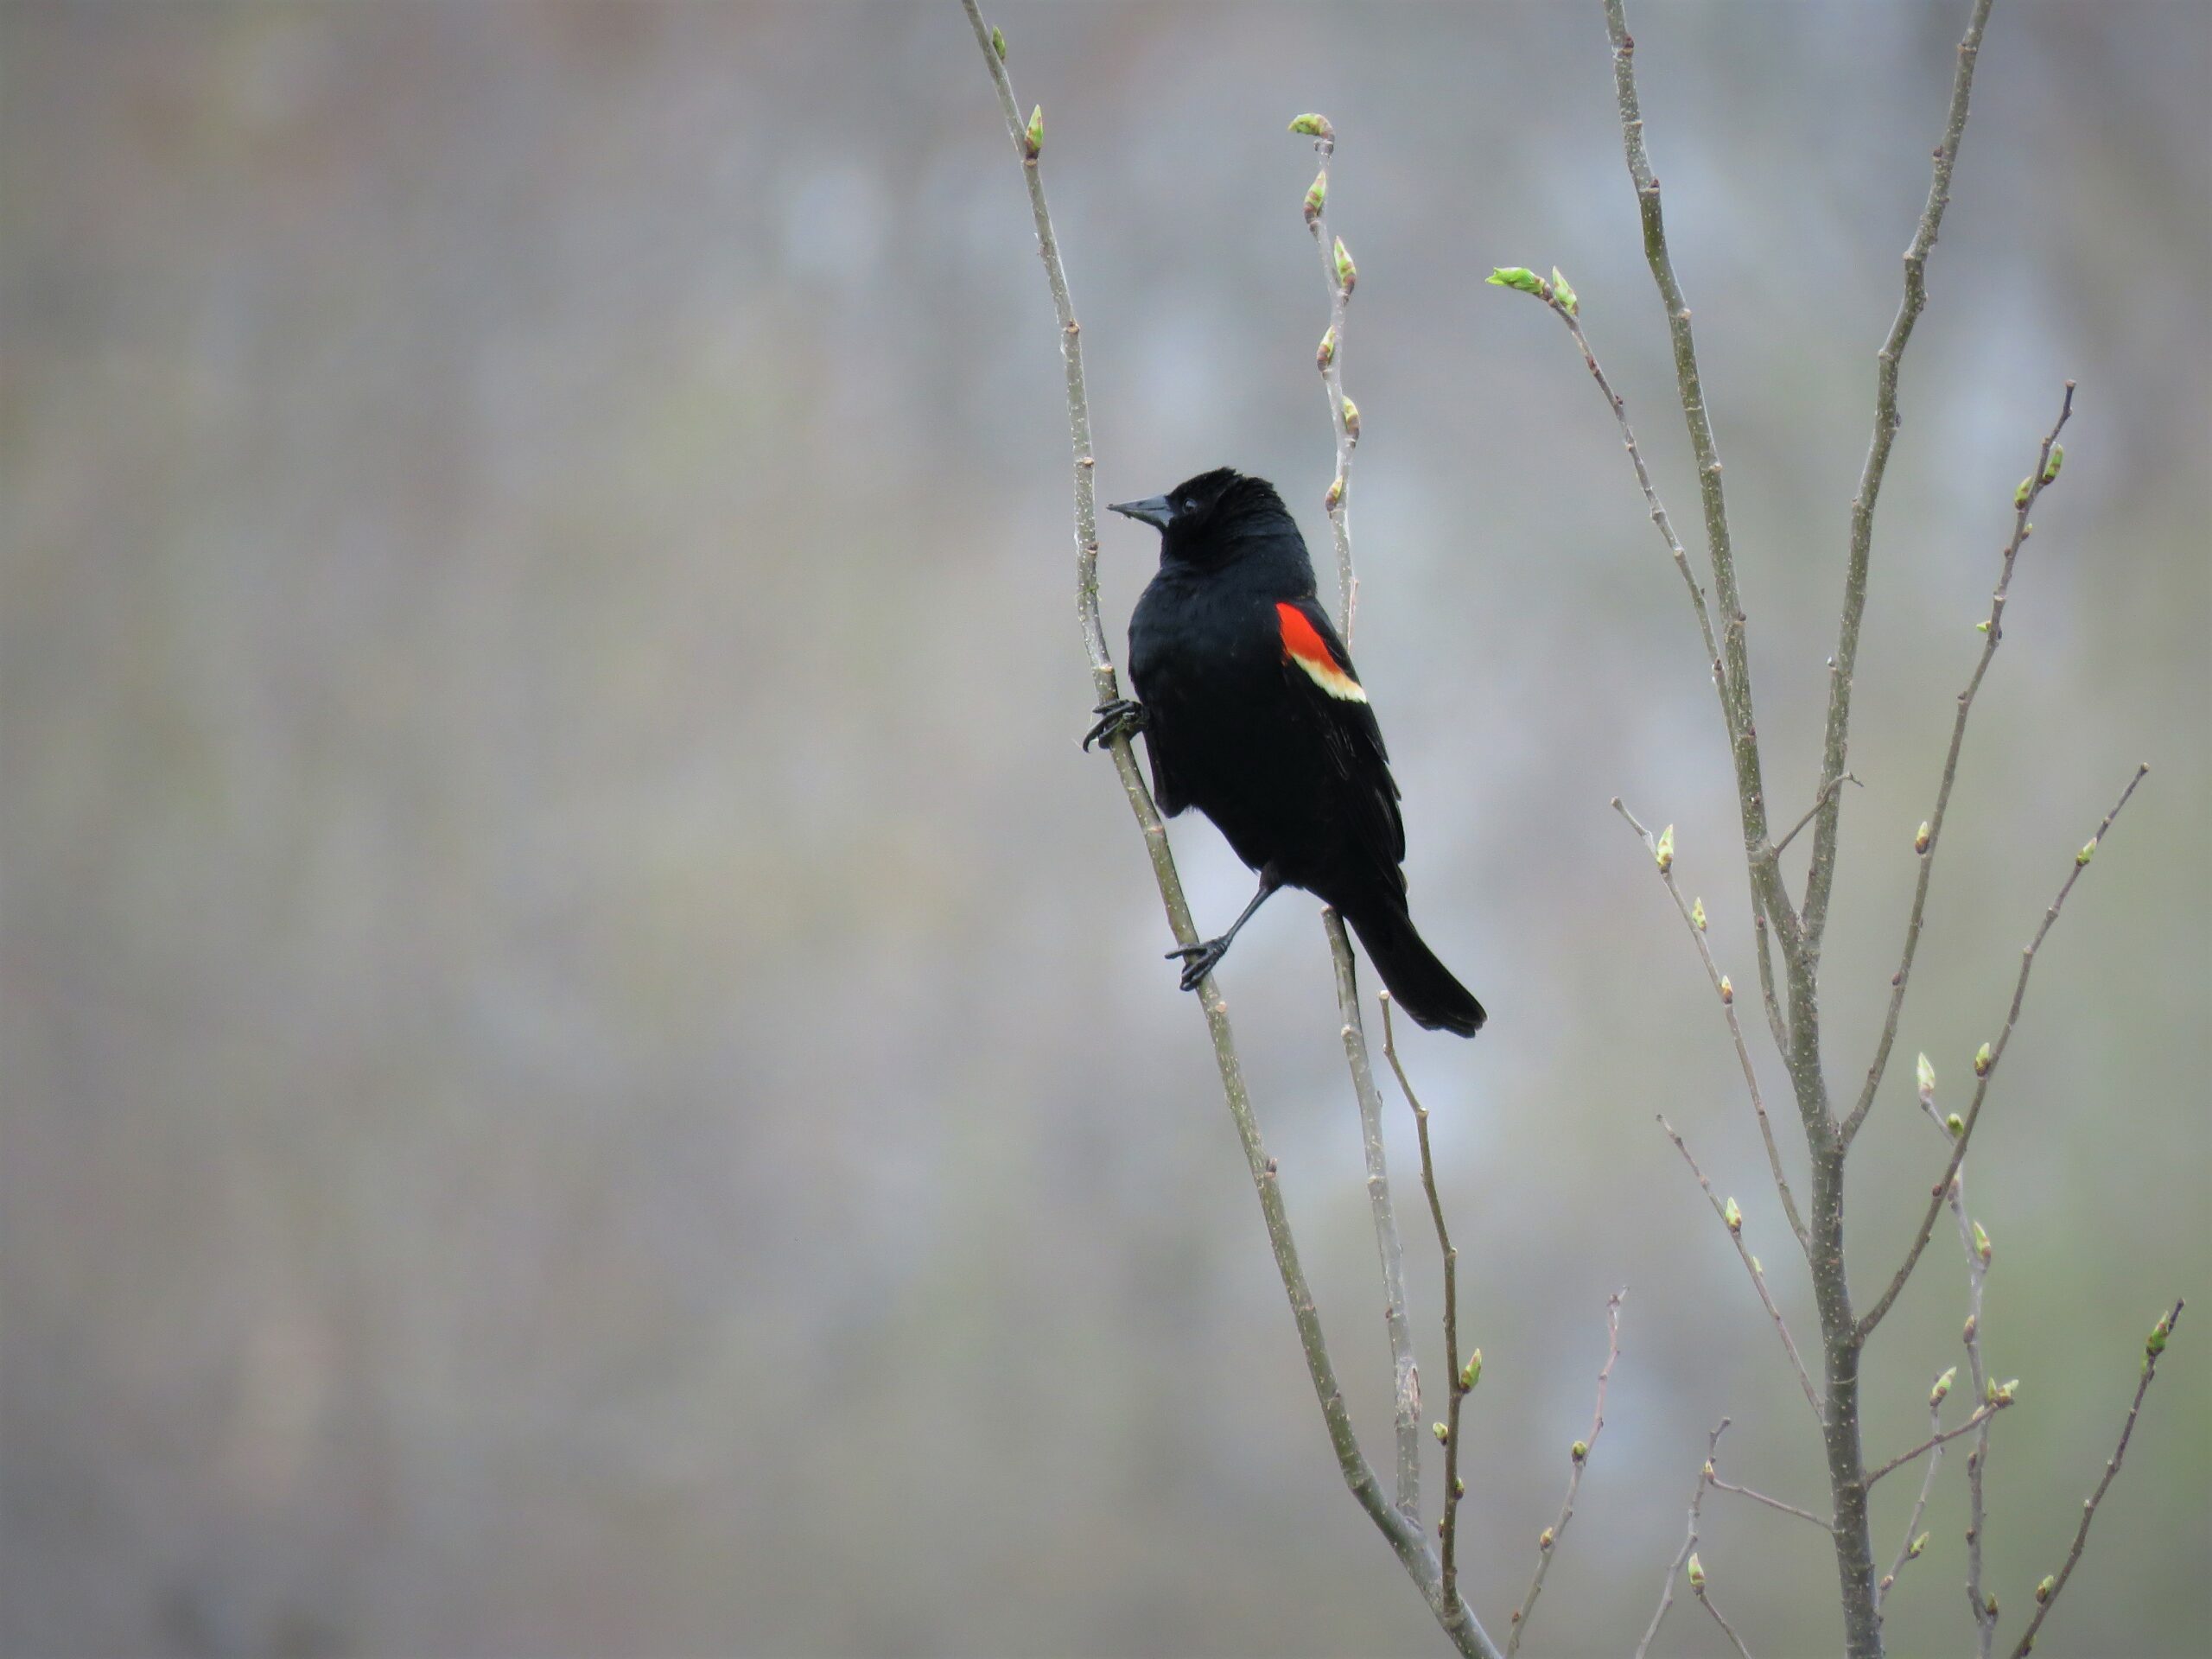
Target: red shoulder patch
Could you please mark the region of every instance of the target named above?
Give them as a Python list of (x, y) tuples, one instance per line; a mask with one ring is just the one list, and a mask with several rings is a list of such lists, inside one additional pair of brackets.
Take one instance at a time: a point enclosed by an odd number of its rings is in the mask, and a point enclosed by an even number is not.
[(1291, 602), (1279, 602), (1276, 606), (1285, 651), (1293, 657), (1336, 673), (1343, 672), (1322, 636), (1298, 605)]
[(1365, 702), (1367, 699), (1363, 689), (1334, 655), (1323, 635), (1297, 603), (1284, 601), (1277, 603), (1280, 627), (1286, 658), (1300, 666), (1326, 694), (1342, 700)]

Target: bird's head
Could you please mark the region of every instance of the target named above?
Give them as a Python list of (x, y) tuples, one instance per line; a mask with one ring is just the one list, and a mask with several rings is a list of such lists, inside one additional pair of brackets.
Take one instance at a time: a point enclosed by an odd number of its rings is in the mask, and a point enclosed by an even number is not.
[(1267, 481), (1224, 467), (1191, 478), (1164, 494), (1130, 502), (1110, 504), (1109, 509), (1161, 531), (1163, 558), (1191, 557), (1207, 547), (1224, 550), (1237, 538), (1237, 531), (1277, 519), (1287, 520), (1287, 512), (1273, 486)]

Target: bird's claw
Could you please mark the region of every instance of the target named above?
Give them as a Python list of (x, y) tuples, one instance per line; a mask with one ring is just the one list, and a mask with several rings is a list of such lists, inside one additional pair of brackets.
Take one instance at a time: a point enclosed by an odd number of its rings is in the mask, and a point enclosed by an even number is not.
[(1179, 988), (1185, 991), (1195, 991), (1227, 953), (1229, 940), (1224, 938), (1178, 947), (1165, 953), (1167, 959), (1182, 959), (1185, 964), (1179, 981)]
[(1146, 718), (1144, 704), (1133, 698), (1117, 698), (1096, 707), (1093, 712), (1101, 717), (1083, 738), (1082, 747), (1087, 752), (1095, 742), (1109, 745), (1117, 735), (1133, 735), (1144, 728)]

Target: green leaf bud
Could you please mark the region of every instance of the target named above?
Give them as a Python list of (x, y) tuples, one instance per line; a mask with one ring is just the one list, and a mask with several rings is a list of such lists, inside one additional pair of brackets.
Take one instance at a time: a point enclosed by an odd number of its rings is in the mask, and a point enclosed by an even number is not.
[(1321, 139), (1333, 139), (1333, 129), (1325, 116), (1318, 113), (1306, 113), (1296, 118), (1289, 125), (1289, 131)]

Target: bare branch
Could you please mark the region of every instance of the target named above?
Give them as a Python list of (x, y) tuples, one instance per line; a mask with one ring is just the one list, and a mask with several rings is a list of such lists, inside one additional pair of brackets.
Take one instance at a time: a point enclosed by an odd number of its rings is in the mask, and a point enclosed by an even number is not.
[(2171, 1311), (2158, 1321), (2147, 1342), (2139, 1383), (2114, 1450), (2094, 1492), (2084, 1502), (2082, 1516), (2066, 1559), (2058, 1573), (2039, 1583), (2037, 1592), (2037, 1608), (2012, 1652), (2012, 1659), (2023, 1659), (2031, 1649), (2036, 1634), (2082, 1557), (2095, 1511), (2120, 1469), (2144, 1400), (2155, 1375), (2157, 1363), (2172, 1328), (2180, 1317), (2184, 1303), (2178, 1299)]
[(1755, 912), (1752, 917), (1760, 988), (1770, 1031), (1778, 1052), (1786, 1057), (1791, 1051), (1790, 1039), (1778, 997), (1773, 972), (1768, 921), (1764, 912)]
[(1774, 842), (1772, 851), (1777, 857), (1816, 816), (1844, 783), (1863, 784), (1853, 773), (1846, 772), (1838, 777), (1831, 778), (1816, 796), (1815, 803), (1783, 836)]
[(1441, 1252), (1443, 1280), (1443, 1328), (1448, 1367), (1443, 1511), (1440, 1527), (1442, 1603), (1447, 1610), (1458, 1606), (1456, 1554), (1457, 1512), (1462, 1492), (1459, 1472), (1461, 1406), (1479, 1376), (1478, 1356), (1462, 1361), (1458, 1340), (1456, 1251), (1450, 1240), (1437, 1185), (1428, 1130), (1428, 1113), (1416, 1094), (1395, 1050), (1391, 997), (1387, 990), (1377, 993), (1382, 1018), (1384, 1054), (1414, 1116), (1420, 1151), (1422, 1179)]
[[(1940, 1440), (1930, 1448), (1921, 1488), (1907, 1522), (1898, 1552), (1888, 1573), (1876, 1584), (1875, 1597), (1878, 1610), (1908, 1560), (1916, 1558), (1922, 1546), (1919, 1529), (1942, 1459)], [(1941, 1393), (1930, 1396), (1930, 1437), (1941, 1434)]]
[(1806, 1521), (1825, 1532), (1834, 1532), (1830, 1523), (1808, 1510), (1772, 1497), (1752, 1489), (1727, 1482), (1716, 1476), (1709, 1483), (1717, 1490), (1737, 1495), (1779, 1511)]
[(1815, 1419), (1826, 1426), (1821, 1402), (1780, 1312), (1766, 1285), (1762, 1267), (1743, 1243), (1740, 1214), (1733, 1221), (1679, 1134), (1662, 1114), (1656, 1120), (1685, 1160), (1734, 1245), (1759, 1298), (1773, 1322)]
[(1718, 1443), (1732, 1422), (1726, 1415), (1708, 1435), (1708, 1449), (1688, 1510), (1686, 1538), (1667, 1571), (1658, 1606), (1631, 1659), (1647, 1659), (1648, 1651), (1672, 1605), (1675, 1580), (1698, 1543), (1702, 1497), (1713, 1478)]
[[(1975, 0), (1960, 48), (1944, 134), (1935, 150), (1930, 189), (1915, 235), (1904, 257), (1904, 296), (1889, 334), (1877, 355), (1876, 414), (1872, 440), (1852, 511), (1845, 590), (1824, 742), (1822, 777), (1834, 778), (1845, 772), (1853, 682), (1866, 596), (1874, 513), (1900, 419), (1897, 394), (1902, 357), (1926, 301), (1925, 268), (1948, 205), (1951, 178), (1965, 128), (1979, 47), (1993, 0)], [(1816, 830), (1802, 913), (1809, 953), (1817, 960), (1823, 938), (1833, 881), (1840, 809), (1840, 797), (1824, 800)]]
[(1751, 1656), (1738, 1635), (1722, 1614), (1711, 1597), (1709, 1588), (1701, 1577), (1693, 1583), (1693, 1592), (1726, 1635), (1742, 1659), (1751, 1659)]
[[(1985, 1418), (1967, 1460), (1968, 1507), (1967, 1595), (1977, 1628), (1980, 1659), (1988, 1659), (1993, 1643), (1997, 1620), (1982, 1587), (1983, 1541), (1986, 1522), (1985, 1485), (1990, 1431)], [(1980, 1339), (1980, 1323), (1989, 1261), (1986, 1236), (1978, 1235), (1967, 1211), (1961, 1166), (1950, 1183), (1947, 1198), (1956, 1223), (1968, 1274), (1968, 1313), (1961, 1331), (1974, 1400), (1989, 1398)], [(1936, 1075), (1922, 1056), (1919, 1103), (1938, 1131), (1948, 1139), (1950, 1132), (1936, 1104)], [(1931, 1475), (1939, 1450), (1931, 1453)]]
[(1700, 629), (1706, 655), (1726, 720), (1728, 710), (1722, 654), (1717, 642), (1705, 595), (1649, 474), (1625, 410), (1624, 402), (1608, 380), (1579, 323), (1579, 302), (1571, 302), (1539, 277), (1537, 293), (1566, 327), (1582, 354), (1586, 366), (1606, 398), (1622, 433), (1624, 443), (1654, 524), (1661, 534), (1686, 585)]
[(1980, 1427), (1990, 1418), (2012, 1403), (2010, 1395), (2001, 1393), (1995, 1400), (1985, 1400), (1963, 1423), (1949, 1430), (1940, 1430), (1914, 1447), (1879, 1465), (1866, 1476), (1864, 1484), (1870, 1487), (1884, 1477), (1943, 1444)]
[(1358, 1103), (1369, 1195), (1385, 1295), (1384, 1316), (1394, 1370), (1394, 1414), (1397, 1457), (1395, 1506), (1415, 1528), (1420, 1528), (1421, 1390), (1407, 1309), (1402, 1246), (1391, 1198), (1382, 1134), (1381, 1097), (1375, 1083), (1363, 1027), (1351, 950), (1341, 918), (1332, 908), (1324, 907), (1323, 919), (1336, 969), (1336, 986), (1342, 1023), (1341, 1035)]
[(2063, 904), (2107, 833), (2151, 768), (2143, 762), (2088, 843), (2076, 854), (2073, 866), (2023, 954), (2021, 967), (2004, 1026), (1994, 1040), (1977, 1059), (1977, 1084), (1943, 1175), (1931, 1190), (1931, 1201), (1904, 1260), (1874, 1304), (1857, 1325), (1857, 1338), (1863, 1343), (1895, 1302), (1928, 1243), (1954, 1178), (1958, 1173), (1986, 1096), (1988, 1086), (2016, 1027), (2036, 955), (2059, 915)]
[[(1389, 1185), (1381, 1109), (1362, 1024), (1352, 953), (1340, 916), (1325, 907), (1323, 919), (1332, 961), (1344, 1047), (1359, 1106), (1370, 1200), (1385, 1294), (1385, 1319), (1394, 1370), (1394, 1416), (1396, 1446), (1395, 1505), (1401, 1514), (1420, 1527), (1421, 1392), (1406, 1306), (1402, 1247)], [(1301, 118), (1315, 125), (1314, 146), (1321, 168), (1306, 198), (1308, 221), (1322, 243), (1332, 294), (1332, 320), (1319, 362), (1331, 397), (1337, 448), (1337, 474), (1327, 496), (1341, 584), (1339, 623), (1347, 642), (1351, 637), (1356, 587), (1348, 517), (1349, 471), (1354, 438), (1348, 428), (1341, 390), (1341, 368), (1345, 309), (1353, 283), (1348, 260), (1340, 272), (1325, 230), (1325, 203), (1335, 133), (1324, 117)]]
[[(1754, 906), (1774, 920), (1792, 977), (1793, 1025), (1802, 1005), (1808, 1012), (1801, 1043), (1811, 1039), (1811, 982), (1798, 947), (1799, 923), (1767, 848), (1766, 805), (1748, 664), (1745, 618), (1733, 560), (1719, 454), (1700, 379), (1690, 309), (1674, 270), (1666, 238), (1660, 185), (1648, 158), (1634, 68), (1634, 43), (1626, 26), (1622, 0), (1603, 0), (1613, 52), (1617, 99), (1627, 167), (1637, 197), (1647, 260), (1663, 304), (1673, 347), (1678, 391), (1695, 458), (1720, 624), (1720, 683), (1751, 877)], [(1792, 1056), (1793, 1070), (1810, 1064), (1813, 1051), (1802, 1047)]]
[(1871, 1109), (1891, 1055), (1920, 936), (1936, 850), (1955, 778), (1963, 741), (1974, 698), (2001, 640), (2003, 613), (2018, 556), (2032, 528), (2028, 516), (2053, 475), (2050, 461), (2060, 433), (2070, 416), (2075, 386), (2069, 381), (2058, 417), (2039, 448), (2036, 466), (2015, 505), (2015, 522), (2011, 539), (2002, 553), (1999, 577), (1993, 594), (1992, 608), (1982, 626), (1986, 642), (1968, 683), (1958, 697), (1951, 739), (1924, 842), (1916, 839), (1920, 865), (1898, 969), (1892, 978), (1890, 1002), (1875, 1053), (1859, 1097), (1841, 1129), (1847, 1146)]
[[(1393, 1509), (1363, 1452), (1336, 1378), (1313, 1298), (1300, 1262), (1280, 1190), (1277, 1161), (1268, 1154), (1251, 1103), (1224, 1003), (1211, 976), (1199, 988), (1226, 1101), (1243, 1148), (1281, 1279), (1290, 1303), (1312, 1382), (1347, 1487), (1384, 1535), (1460, 1653), (1494, 1659), (1498, 1650), (1462, 1602), (1447, 1611), (1441, 1598), (1439, 1568), (1421, 1529)], [(1099, 618), (1092, 450), (1077, 326), (1042, 185), (1039, 149), (1019, 111), (1007, 69), (976, 0), (962, 2), (995, 87), (1029, 195), (1039, 245), (1057, 317), (1065, 368), (1072, 457), (1078, 616), (1100, 702), (1115, 701), (1118, 685)], [(1198, 942), (1165, 830), (1136, 764), (1127, 732), (1116, 732), (1109, 744), (1131, 810), (1145, 836), (1161, 900), (1179, 944)]]
[(1511, 1617), (1511, 1628), (1504, 1653), (1511, 1659), (1526, 1632), (1528, 1619), (1539, 1596), (1558, 1545), (1573, 1517), (1574, 1503), (1582, 1474), (1605, 1425), (1604, 1409), (1610, 1375), (1619, 1355), (1619, 1309), (1626, 1293), (1625, 1287), (1612, 1294), (1607, 1303), (1608, 1350), (1606, 1360), (1597, 1379), (1596, 1402), (1591, 1430), (1586, 1439), (1570, 1447), (1571, 1471), (1561, 1510), (1556, 1522), (1539, 1536), (1539, 1562), (1522, 1602)]
[(1358, 586), (1351, 550), (1349, 512), (1352, 461), (1357, 437), (1347, 412), (1352, 408), (1344, 392), (1341, 370), (1348, 305), (1357, 278), (1348, 255), (1339, 261), (1339, 246), (1328, 229), (1327, 199), (1336, 134), (1324, 118), (1300, 118), (1319, 127), (1312, 136), (1319, 168), (1307, 197), (1306, 220), (1320, 251), (1325, 280), (1330, 292), (1330, 322), (1317, 359), (1328, 397), (1335, 442), (1336, 474), (1325, 499), (1334, 541), (1339, 578), (1339, 624), (1347, 645), (1351, 642)]
[(1661, 859), (1659, 843), (1617, 796), (1611, 804), (1652, 853), (1661, 878), (1689, 931), (1719, 1001), (1745, 1080), (1772, 1174), (1787, 1219), (1802, 1251), (1808, 1248), (1808, 1235), (1786, 1176), (1755, 1069), (1735, 1009), (1732, 983), (1719, 970), (1700, 923), (1701, 906), (1696, 912), (1685, 903), (1673, 874), (1671, 846), (1666, 857)]

